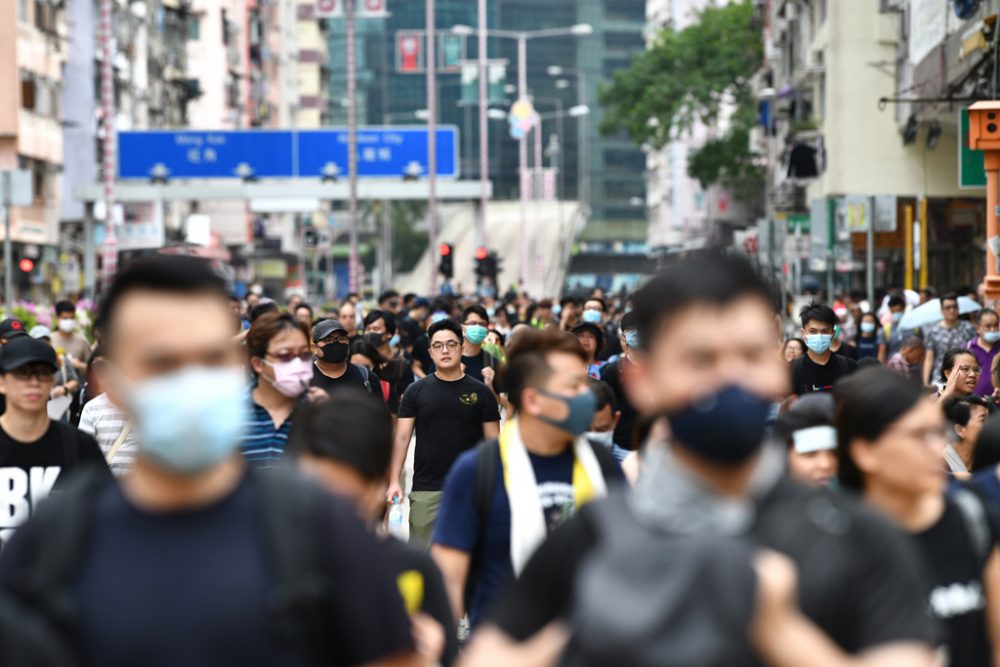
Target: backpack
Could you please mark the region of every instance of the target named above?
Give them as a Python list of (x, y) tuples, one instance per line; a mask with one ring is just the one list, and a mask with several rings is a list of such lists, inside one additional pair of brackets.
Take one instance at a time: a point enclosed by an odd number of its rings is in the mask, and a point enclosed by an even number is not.
[[(273, 468), (266, 471), (248, 470), (254, 478), (253, 494), (259, 520), (276, 574), (275, 586), (269, 597), (279, 633), (290, 645), (303, 646), (316, 664), (332, 664), (333, 650), (329, 638), (329, 602), (334, 592), (324, 569), (325, 558), (317, 530), (303, 530), (304, 526), (320, 526), (330, 499), (315, 484), (294, 474), (290, 469)], [(86, 545), (98, 496), (108, 483), (107, 477), (88, 471), (82, 471), (68, 482), (61, 492), (42, 503), (31, 521), (31, 532), (25, 534), (29, 565), (16, 580), (14, 593), (18, 601), (44, 618), (56, 646), (74, 635), (74, 579), (79, 555)], [(0, 608), (0, 638), (7, 634), (3, 614)]]
[[(477, 583), (475, 575), (478, 571), (481, 556), (486, 523), (490, 513), (496, 480), (496, 473), (499, 461), (499, 439), (480, 442), (476, 450), (476, 468), (474, 492), (474, 502), (479, 521), (479, 533), (473, 550), (464, 592), (464, 598), (467, 610), (471, 603)], [(587, 441), (594, 453), (605, 481), (610, 484), (612, 480), (621, 479), (621, 467), (607, 448), (588, 439)]]
[(368, 394), (373, 394), (373, 389), (371, 379), (372, 375), (372, 371), (365, 366), (358, 364), (353, 364), (362, 375), (363, 379), (363, 383), (365, 390)]
[(678, 534), (650, 524), (636, 517), (625, 494), (613, 494), (588, 506), (584, 516), (598, 538), (594, 549), (581, 566), (575, 581), (570, 623), (575, 633), (565, 663), (574, 667), (728, 667), (745, 663), (749, 653), (748, 631), (754, 612), (757, 578), (752, 566), (754, 546), (744, 537), (715, 534)]

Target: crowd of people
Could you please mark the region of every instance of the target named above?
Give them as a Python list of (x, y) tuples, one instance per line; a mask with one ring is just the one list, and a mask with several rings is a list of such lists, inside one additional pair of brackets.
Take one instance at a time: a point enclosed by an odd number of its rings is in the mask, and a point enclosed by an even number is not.
[[(78, 332), (72, 303), (57, 304), (55, 330), (0, 321), (0, 494), (0, 665), (531, 665), (728, 667), (733, 665), (1000, 666), (1000, 420), (993, 420), (1000, 394), (1000, 316), (966, 297), (888, 291), (880, 304), (846, 298), (808, 303), (798, 314), (799, 335), (785, 338), (772, 287), (744, 258), (707, 251), (676, 259), (633, 294), (538, 300), (517, 293), (495, 298), (384, 293), (369, 307), (355, 294), (331, 308), (273, 301), (256, 291), (236, 299), (208, 265), (192, 258), (155, 256), (126, 265), (103, 296), (92, 342)], [(941, 315), (909, 328), (907, 317), (935, 306)]]

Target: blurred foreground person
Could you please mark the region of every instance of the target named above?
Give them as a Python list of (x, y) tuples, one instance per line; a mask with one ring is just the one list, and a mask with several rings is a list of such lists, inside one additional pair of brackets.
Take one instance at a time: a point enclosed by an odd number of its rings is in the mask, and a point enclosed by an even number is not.
[(775, 426), (775, 435), (784, 441), (788, 448), (788, 469), (790, 474), (799, 481), (818, 487), (826, 486), (836, 478), (837, 466), (836, 450), (837, 442), (834, 424), (834, 401), (829, 393), (818, 393), (805, 396), (797, 400), (792, 408), (780, 418)]
[[(636, 376), (627, 388), (641, 412), (667, 416), (671, 439), (647, 443), (647, 461), (633, 496), (591, 502), (539, 547), (493, 616), (479, 631), (468, 651), (468, 665), (502, 664), (505, 656), (526, 665), (525, 649), (550, 650), (554, 622), (568, 623), (573, 634), (563, 664), (592, 666), (633, 665), (712, 667), (755, 664), (751, 652), (771, 665), (817, 665), (897, 667), (931, 667), (937, 626), (926, 612), (920, 566), (912, 547), (892, 525), (849, 500), (798, 484), (784, 475), (784, 447), (761, 448), (773, 400), (787, 394), (787, 366), (775, 353), (771, 290), (747, 261), (708, 253), (678, 260), (634, 295), (640, 348)], [(784, 554), (753, 555), (758, 546)]]
[(979, 667), (998, 664), (1000, 657), (1000, 554), (995, 547), (1000, 533), (977, 495), (963, 487), (946, 496), (947, 476), (941, 459), (947, 443), (945, 422), (940, 407), (918, 387), (894, 374), (878, 369), (869, 369), (841, 385), (836, 392), (840, 487), (860, 493), (869, 504), (878, 509), (912, 535), (931, 580), (924, 590), (925, 606), (933, 616), (941, 620), (947, 632), (944, 646), (950, 667)]
[(246, 409), (246, 378), (240, 351), (231, 339), (231, 315), (224, 283), (205, 263), (191, 258), (158, 256), (139, 260), (119, 273), (102, 302), (110, 367), (108, 388), (115, 402), (126, 406), (140, 437), (135, 466), (117, 485), (106, 477), (78, 476), (23, 527), (0, 557), (0, 588), (51, 623), (53, 635), (70, 641), (81, 664), (114, 667), (278, 665), (415, 665), (409, 623), (380, 551), (348, 504), (279, 469), (262, 473), (248, 468), (237, 447)]
[(975, 395), (968, 395), (963, 397), (954, 397), (944, 402), (943, 407), (944, 414), (950, 424), (949, 442), (945, 449), (944, 458), (951, 474), (966, 480), (972, 471), (975, 448), (981, 432), (988, 418), (988, 404), (985, 399)]
[[(296, 456), (300, 469), (319, 480), (326, 489), (350, 499), (373, 534), (381, 522), (385, 509), (385, 481), (392, 454), (392, 422), (387, 408), (355, 392), (339, 392), (333, 396), (335, 409), (330, 409), (330, 404), (308, 406), (300, 413), (289, 442), (289, 452)], [(441, 575), (428, 553), (390, 537), (379, 537), (378, 542), (413, 621), (416, 644), (428, 667), (441, 664), (446, 667), (452, 664), (458, 653), (456, 628)]]

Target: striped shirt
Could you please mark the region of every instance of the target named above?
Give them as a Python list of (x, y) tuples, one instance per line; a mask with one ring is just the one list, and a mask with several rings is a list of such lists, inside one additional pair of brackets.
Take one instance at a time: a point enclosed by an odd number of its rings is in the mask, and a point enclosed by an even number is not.
[(245, 458), (251, 466), (261, 468), (271, 467), (283, 458), (284, 451), (292, 425), (292, 414), (277, 428), (272, 418), (266, 409), (259, 405), (252, 399), (252, 386), (244, 397), (250, 407), (247, 413), (247, 421), (244, 425), (240, 448)]
[[(82, 410), (78, 429), (93, 436), (96, 440), (103, 454), (107, 457), (128, 421), (126, 413), (112, 404), (106, 394), (101, 394), (87, 403)], [(138, 445), (138, 438), (136, 430), (131, 428), (110, 464), (112, 472), (116, 477), (120, 477), (130, 470), (134, 463)]]

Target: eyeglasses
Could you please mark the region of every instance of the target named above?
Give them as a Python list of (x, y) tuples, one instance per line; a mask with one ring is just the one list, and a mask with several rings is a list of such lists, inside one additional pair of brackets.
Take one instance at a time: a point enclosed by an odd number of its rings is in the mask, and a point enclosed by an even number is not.
[(27, 366), (14, 369), (9, 373), (18, 380), (25, 381), (32, 379), (37, 379), (41, 381), (45, 381), (52, 380), (55, 375), (55, 370), (46, 366), (37, 366), (33, 367)]
[(457, 340), (450, 340), (446, 342), (436, 342), (431, 345), (431, 349), (438, 352), (443, 351), (446, 347), (450, 352), (458, 348), (460, 344)]
[(350, 338), (344, 334), (339, 336), (330, 336), (316, 343), (320, 345), (324, 345), (332, 343), (336, 343), (347, 344), (350, 342)]
[(958, 369), (961, 373), (972, 375), (980, 375), (982, 372), (982, 368), (978, 367), (964, 366), (959, 366)]
[(306, 362), (312, 361), (313, 357), (313, 353), (310, 351), (304, 351), (299, 353), (289, 352), (282, 352), (278, 353), (270, 352), (266, 353), (266, 356), (270, 356), (282, 363), (289, 363), (295, 359), (299, 359)]

